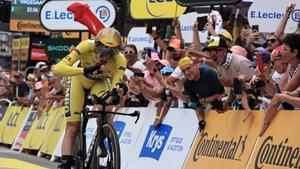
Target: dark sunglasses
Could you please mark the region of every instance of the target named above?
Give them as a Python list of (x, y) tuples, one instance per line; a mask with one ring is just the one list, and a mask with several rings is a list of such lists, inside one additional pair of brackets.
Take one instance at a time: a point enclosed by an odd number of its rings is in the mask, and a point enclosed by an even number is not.
[(124, 53), (125, 55), (130, 54), (136, 53), (133, 51), (125, 51)]
[(170, 46), (166, 48), (168, 49), (167, 50), (171, 52), (175, 52), (174, 51), (176, 52), (175, 48)]
[(107, 46), (106, 46), (102, 43), (99, 41), (95, 41), (95, 47), (106, 47), (107, 49)]
[(275, 43), (276, 41), (276, 39), (268, 39), (267, 42)]

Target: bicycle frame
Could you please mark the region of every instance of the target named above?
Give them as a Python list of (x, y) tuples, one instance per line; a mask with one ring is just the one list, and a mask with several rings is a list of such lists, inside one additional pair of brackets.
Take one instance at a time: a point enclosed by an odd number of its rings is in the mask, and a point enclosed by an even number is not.
[[(103, 130), (102, 125), (107, 124), (106, 117), (107, 114), (122, 115), (130, 116), (134, 117), (135, 116), (137, 117), (135, 122), (136, 124), (139, 119), (139, 111), (133, 111), (135, 112), (129, 114), (125, 113), (116, 112), (110, 111), (106, 111), (105, 108), (105, 104), (102, 109), (103, 110), (90, 110), (86, 107), (82, 110), (81, 115), (82, 118), (80, 128), (81, 129), (79, 135), (82, 141), (82, 145), (81, 146), (82, 150), (82, 154), (80, 156), (80, 161), (83, 169), (88, 168), (90, 168), (91, 158), (91, 151), (94, 147), (95, 139), (99, 134), (101, 142), (101, 143), (105, 140), (102, 138), (103, 134)], [(96, 135), (94, 136), (90, 146), (89, 145), (89, 150), (86, 154), (86, 140), (85, 136), (87, 123), (90, 118), (97, 118), (97, 128)]]

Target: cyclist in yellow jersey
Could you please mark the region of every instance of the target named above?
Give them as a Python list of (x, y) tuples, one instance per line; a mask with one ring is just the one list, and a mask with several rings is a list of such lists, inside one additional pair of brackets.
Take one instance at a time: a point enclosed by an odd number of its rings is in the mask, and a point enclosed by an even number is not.
[[(65, 114), (67, 121), (61, 152), (62, 152), (62, 163), (60, 167), (64, 169), (70, 169), (73, 163), (74, 163), (72, 153), (74, 142), (80, 128), (80, 115), (74, 113), (79, 112), (83, 109), (86, 88), (91, 94), (95, 94), (100, 97), (105, 92), (115, 87), (117, 83), (121, 82), (123, 77), (126, 65), (126, 58), (118, 51), (121, 44), (121, 37), (118, 31), (112, 28), (103, 28), (98, 34), (94, 40), (87, 40), (83, 41), (68, 55), (53, 67), (53, 72), (58, 75), (69, 76), (67, 83), (67, 87), (65, 97)], [(78, 61), (80, 61), (79, 65), (76, 67), (72, 65)], [(93, 80), (92, 76), (97, 76), (97, 80)]]

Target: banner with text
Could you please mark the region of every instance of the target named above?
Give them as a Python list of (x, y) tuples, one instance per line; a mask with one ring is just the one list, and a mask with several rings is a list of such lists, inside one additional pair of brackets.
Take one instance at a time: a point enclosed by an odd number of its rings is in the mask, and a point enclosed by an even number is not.
[(253, 155), (250, 160), (250, 164), (248, 168), (262, 169), (272, 169), (295, 168), (300, 168), (300, 137), (299, 133), (300, 127), (299, 123), (300, 115), (300, 110), (296, 111), (280, 111), (272, 121), (263, 136), (259, 138), (257, 145), (255, 147)]
[(50, 139), (45, 139), (43, 143), (42, 144), (40, 151), (43, 153), (51, 155), (54, 153), (56, 146), (62, 133), (65, 128), (66, 123), (65, 118), (65, 111), (64, 107), (59, 107), (61, 108), (55, 108), (58, 109), (56, 116), (51, 126), (49, 132), (48, 130), (46, 138), (52, 138)]
[(6, 113), (3, 119), (2, 126), (0, 132), (0, 142), (7, 144), (13, 144), (14, 141), (16, 137), (20, 130), (25, 118), (27, 115), (29, 108), (27, 107), (22, 108), (18, 106), (12, 106), (9, 112), (10, 113)]
[(134, 150), (131, 154), (132, 158), (130, 160), (126, 169), (135, 169), (139, 168), (148, 169), (164, 168), (177, 169), (181, 169), (183, 166), (192, 144), (196, 134), (198, 131), (198, 122), (195, 111), (191, 109), (170, 109), (162, 124), (156, 130), (153, 126), (154, 121), (156, 112), (156, 108), (151, 108), (149, 112), (149, 117), (140, 132), (140, 137), (139, 137)]
[(53, 123), (57, 113), (59, 109), (54, 109), (52, 108), (48, 111), (43, 111), (41, 117), (35, 119), (35, 120), (22, 146), (23, 149), (32, 149), (36, 150), (40, 148), (43, 142), (46, 137), (52, 123)]
[(203, 135), (198, 135), (194, 143), (188, 159), (184, 169), (218, 169), (222, 168), (239, 169), (246, 168), (246, 165), (256, 141), (262, 122), (263, 122), (264, 112), (260, 111), (253, 111), (253, 113), (246, 122), (242, 122), (245, 117), (245, 111), (228, 111), (222, 114), (220, 114), (214, 111), (208, 111), (206, 121), (206, 126)]

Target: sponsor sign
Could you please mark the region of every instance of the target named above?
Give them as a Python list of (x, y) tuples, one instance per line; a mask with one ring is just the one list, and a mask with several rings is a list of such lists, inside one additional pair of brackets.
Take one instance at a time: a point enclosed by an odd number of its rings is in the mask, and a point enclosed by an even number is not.
[(67, 11), (68, 6), (76, 2), (78, 3), (87, 4), (89, 5), (91, 10), (102, 22), (106, 27), (108, 27), (112, 26), (115, 20), (116, 16), (116, 11), (114, 6), (111, 1), (102, 0), (98, 0), (76, 1), (74, 0), (70, 1), (58, 0), (54, 0), (52, 1), (48, 1), (42, 6), (40, 14), (40, 19), (42, 24), (45, 29), (52, 31), (80, 31), (87, 30), (89, 29), (85, 26), (78, 22), (74, 21), (74, 17), (75, 17), (73, 13), (69, 11)]
[[(259, 31), (262, 32), (275, 32), (276, 29), (279, 24), (280, 20), (283, 18), (285, 11), (286, 8), (291, 1), (289, 0), (277, 0), (275, 4), (273, 0), (265, 0), (261, 1), (259, 0), (255, 0), (250, 7), (248, 11), (248, 19), (250, 24), (253, 25), (259, 25)], [(294, 1), (292, 2), (297, 4), (294, 10), (289, 17), (285, 30), (285, 33), (290, 33), (294, 32), (297, 28), (297, 24), (300, 17), (300, 2), (298, 1)]]
[(7, 144), (12, 144), (20, 130), (26, 116), (27, 116), (28, 110), (29, 109), (28, 107), (24, 107), (22, 110), (21, 107), (16, 106), (12, 106), (7, 109), (8, 112), (6, 112), (0, 127), (0, 142)]
[(257, 145), (255, 147), (253, 155), (251, 159), (250, 158), (250, 163), (249, 168), (262, 169), (270, 169), (293, 168), (300, 168), (300, 147), (299, 136), (300, 124), (299, 126), (300, 111), (280, 111), (272, 121), (263, 136), (259, 138)]
[(46, 137), (52, 139), (45, 139), (41, 147), (40, 151), (43, 153), (48, 154), (50, 155), (54, 153), (56, 146), (62, 133), (65, 128), (65, 124), (66, 124), (65, 118), (64, 107), (56, 108), (57, 109), (59, 109), (54, 120)]
[(11, 31), (26, 32), (45, 32), (45, 29), (43, 29), (40, 23), (39, 18), (39, 12), (42, 5), (47, 0), (15, 0), (11, 1), (11, 6), (10, 29)]
[(26, 120), (26, 121), (24, 126), (21, 132), (16, 139), (16, 140), (13, 146), (12, 145), (12, 149), (20, 149), (32, 125), (36, 117), (36, 111), (30, 111), (28, 115), (28, 118), (24, 120)]
[(36, 37), (32, 37), (31, 40), (31, 60), (40, 61), (48, 61), (48, 55), (47, 57), (46, 52), (45, 50), (46, 46), (45, 43), (47, 39), (45, 38)]
[(69, 54), (69, 49), (71, 45), (76, 46), (81, 41), (78, 39), (70, 38), (66, 39), (62, 38), (51, 38), (46, 41), (45, 50), (46, 48), (46, 54), (48, 57), (49, 58), (58, 58), (60, 59), (64, 57), (68, 54)]
[(132, 44), (136, 45), (138, 51), (142, 51), (145, 47), (154, 47), (154, 41), (152, 37), (148, 34), (146, 34), (146, 27), (134, 27), (129, 31), (127, 40), (127, 44)]
[[(0, 105), (0, 122), (2, 121), (2, 117), (3, 118), (8, 107), (6, 106)], [(1, 122), (0, 124), (1, 126)]]
[[(192, 43), (193, 41), (193, 32), (192, 28), (196, 21), (197, 21), (197, 17), (206, 16), (209, 14), (199, 14), (196, 12), (192, 12), (183, 15), (179, 17), (179, 19), (181, 27), (181, 31), (182, 35), (184, 38), (185, 43)], [(198, 31), (201, 43), (205, 43), (207, 40), (208, 35), (208, 31), (206, 30), (202, 31)]]
[(237, 169), (246, 168), (247, 163), (252, 151), (256, 141), (260, 127), (263, 121), (264, 112), (260, 111), (253, 111), (253, 114), (250, 119), (243, 123), (242, 121), (245, 116), (245, 111), (228, 111), (224, 114), (220, 114), (214, 111), (208, 111), (206, 121), (207, 124), (204, 132), (202, 135), (198, 134), (188, 158), (187, 162), (184, 168), (189, 169), (211, 168), (209, 169), (226, 168)]
[(12, 61), (18, 61), (20, 59), (22, 61), (27, 61), (28, 59), (29, 48), (30, 42), (30, 38), (28, 37), (24, 37), (26, 38), (14, 38), (12, 44)]
[(185, 11), (188, 8), (178, 5), (175, 0), (131, 0), (130, 3), (130, 8), (131, 16), (136, 19), (154, 19), (171, 18), (178, 17), (182, 15)]
[(182, 168), (183, 166), (196, 134), (198, 131), (198, 127), (197, 118), (194, 110), (188, 109), (170, 109), (162, 124), (156, 129), (152, 126), (155, 118), (156, 108), (152, 107), (149, 112), (148, 111), (149, 116), (141, 131), (141, 133), (137, 142), (131, 158), (126, 169), (147, 168), (147, 169), (166, 168), (170, 168), (174, 169), (178, 168)]
[(35, 119), (29, 132), (22, 145), (22, 148), (25, 149), (31, 149), (36, 150), (40, 149), (41, 146), (45, 138), (47, 138), (47, 134), (49, 131), (50, 127), (54, 121), (59, 109), (55, 109), (51, 108), (48, 112), (44, 110), (41, 116), (41, 117)]

